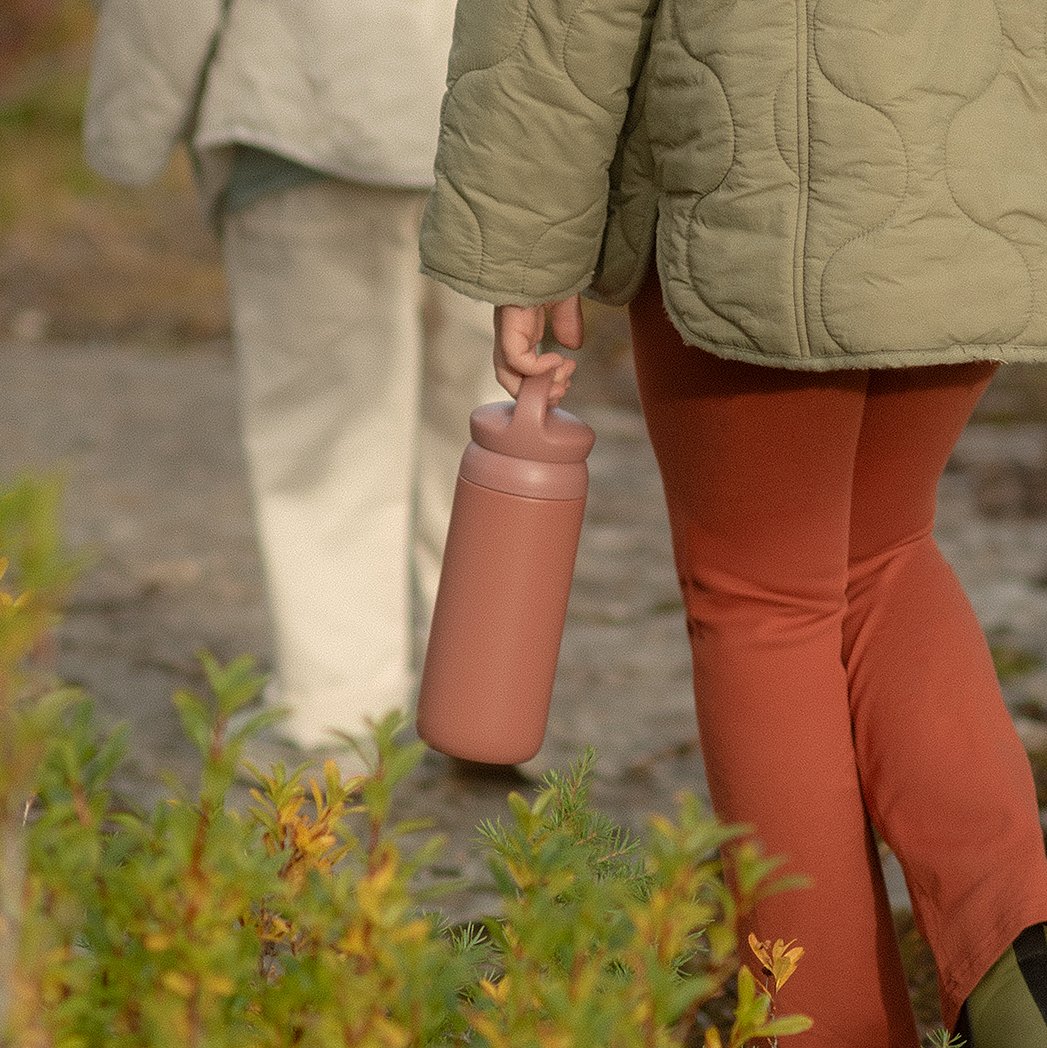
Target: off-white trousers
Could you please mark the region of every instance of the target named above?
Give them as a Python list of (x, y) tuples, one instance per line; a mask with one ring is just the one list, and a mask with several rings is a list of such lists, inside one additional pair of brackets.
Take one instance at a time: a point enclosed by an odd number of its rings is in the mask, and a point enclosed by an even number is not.
[(306, 747), (331, 741), (331, 728), (359, 735), (369, 719), (411, 703), (417, 667), (414, 636), (431, 618), (458, 464), (468, 438), (468, 413), (479, 403), (507, 398), (493, 377), (491, 307), (460, 295), (418, 273), (417, 234), (425, 193), (363, 186), (330, 180), (269, 195), (226, 218), (224, 246), (241, 380), (244, 441), (275, 636), (278, 699), (291, 710), (286, 732)]

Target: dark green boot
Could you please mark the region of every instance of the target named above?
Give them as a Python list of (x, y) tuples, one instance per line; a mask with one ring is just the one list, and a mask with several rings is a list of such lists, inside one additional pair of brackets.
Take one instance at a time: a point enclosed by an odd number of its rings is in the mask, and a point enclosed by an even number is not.
[(967, 1048), (1047, 1048), (1047, 925), (1039, 924), (1025, 930), (979, 982), (965, 1004), (957, 1030), (967, 1041)]

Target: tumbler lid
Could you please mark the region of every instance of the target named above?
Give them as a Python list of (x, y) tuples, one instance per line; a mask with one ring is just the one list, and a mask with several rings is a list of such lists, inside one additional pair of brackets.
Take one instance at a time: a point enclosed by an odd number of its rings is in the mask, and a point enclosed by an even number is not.
[(517, 400), (487, 404), (474, 410), (470, 418), (471, 438), (483, 448), (519, 459), (563, 463), (584, 461), (596, 440), (594, 431), (574, 415), (558, 407), (548, 409), (548, 394), (554, 378), (550, 373), (524, 378)]

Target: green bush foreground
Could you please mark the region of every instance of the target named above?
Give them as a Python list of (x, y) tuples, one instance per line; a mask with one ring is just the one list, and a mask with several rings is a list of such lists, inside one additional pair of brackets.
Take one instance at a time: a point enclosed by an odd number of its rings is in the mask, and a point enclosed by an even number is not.
[[(378, 723), (367, 745), (370, 772), (346, 781), (336, 766), (259, 769), (250, 810), (238, 811), (227, 801), (249, 736), (273, 721), (271, 711), (240, 722), (264, 681), (247, 657), (225, 666), (203, 657), (210, 697), (175, 696), (185, 730), (202, 754), (200, 786), (191, 796), (178, 786), (149, 813), (116, 807), (109, 789), (124, 753), (124, 735), (99, 732), (88, 698), (56, 685), (45, 670), (47, 639), (77, 569), (55, 535), (55, 487), (27, 481), (0, 492), (0, 618), (0, 1041), (11, 1048), (321, 1048), (396, 1048), (467, 1045), (489, 1048), (661, 1048), (769, 1043), (810, 1026), (804, 1017), (774, 1015), (774, 992), (791, 973), (800, 952), (780, 943), (758, 977), (739, 960), (737, 919), (764, 894), (787, 886), (738, 828), (721, 827), (692, 796), (681, 797), (673, 818), (653, 816), (643, 840), (633, 839), (588, 803), (591, 752), (567, 774), (550, 774), (533, 802), (509, 795), (510, 818), (478, 829), (503, 905), (499, 916), (449, 928), (416, 880), (439, 850), (440, 841), (393, 818), (395, 791), (421, 759), (424, 746), (399, 742), (397, 717)], [(728, 983), (736, 989), (719, 1030), (704, 1018), (705, 1005), (722, 1000)], [(718, 854), (725, 843), (732, 858), (728, 878)]]

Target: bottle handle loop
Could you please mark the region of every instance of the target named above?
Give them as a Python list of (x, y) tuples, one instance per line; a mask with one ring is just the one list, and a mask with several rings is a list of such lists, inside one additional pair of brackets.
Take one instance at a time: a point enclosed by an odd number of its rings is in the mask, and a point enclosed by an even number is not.
[(554, 377), (553, 369), (540, 375), (524, 376), (514, 409), (510, 427), (518, 430), (541, 431), (545, 425), (548, 408), (548, 399)]

